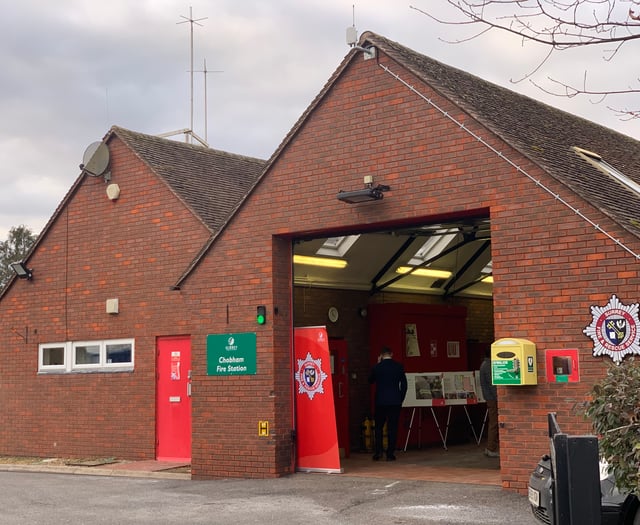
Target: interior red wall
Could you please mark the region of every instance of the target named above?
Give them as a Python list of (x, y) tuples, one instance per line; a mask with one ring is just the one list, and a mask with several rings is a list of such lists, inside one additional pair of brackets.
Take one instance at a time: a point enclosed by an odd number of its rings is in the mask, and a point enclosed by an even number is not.
[[(370, 365), (374, 365), (383, 346), (387, 346), (393, 351), (395, 359), (403, 364), (407, 373), (450, 371), (462, 371), (470, 369), (466, 341), (466, 318), (467, 312), (466, 307), (431, 304), (399, 303), (386, 303), (384, 304), (371, 304), (369, 308), (370, 321)], [(413, 408), (405, 407), (402, 412), (400, 425), (398, 446), (403, 448), (409, 434), (408, 447), (419, 447), (442, 443), (431, 410), (424, 408)], [(419, 356), (406, 356), (406, 324), (415, 324), (420, 352)], [(439, 407), (433, 410), (443, 430), (446, 423), (448, 407)], [(457, 341), (459, 345), (459, 357), (447, 357), (447, 343), (451, 341)], [(451, 427), (452, 438), (456, 440), (456, 434), (460, 434), (457, 423), (457, 412), (462, 412), (461, 407), (455, 407)], [(411, 423), (412, 413), (414, 417)]]
[[(404, 364), (406, 372), (454, 371), (467, 370), (468, 362), (466, 342), (466, 308), (458, 306), (402, 303), (388, 303), (384, 304), (371, 304), (369, 308), (370, 321), (370, 364), (375, 364), (378, 355), (383, 346), (388, 346), (394, 353), (394, 358)], [(420, 350), (420, 356), (410, 357), (405, 356), (405, 328), (406, 324), (415, 324)], [(456, 358), (447, 357), (447, 341), (458, 341), (460, 345), (460, 356)], [(431, 351), (432, 344), (435, 344), (435, 356)]]

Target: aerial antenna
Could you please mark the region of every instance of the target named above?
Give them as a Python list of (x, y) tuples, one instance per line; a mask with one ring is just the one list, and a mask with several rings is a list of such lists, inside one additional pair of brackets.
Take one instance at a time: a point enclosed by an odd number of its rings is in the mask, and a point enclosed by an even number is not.
[(376, 54), (375, 47), (371, 46), (367, 48), (358, 45), (358, 34), (357, 30), (355, 26), (355, 3), (352, 7), (352, 26), (346, 28), (346, 42), (352, 49), (356, 49), (362, 51), (364, 55), (364, 59), (367, 60), (373, 58), (375, 58)]
[(208, 18), (209, 17), (198, 18), (200, 19), (194, 19), (192, 13), (192, 7), (190, 6), (190, 11), (189, 18), (182, 15), (180, 15), (184, 20), (180, 22), (177, 22), (177, 24), (190, 23), (190, 95), (190, 132), (193, 133), (193, 86), (193, 79), (194, 67), (193, 63), (194, 59), (193, 52), (193, 28), (194, 24), (202, 26), (199, 22)]
[(204, 61), (203, 70), (196, 71), (204, 74), (204, 102), (205, 124), (205, 134), (204, 139), (208, 144), (208, 134), (207, 123), (208, 119), (207, 98), (207, 73), (222, 73), (222, 70), (215, 70), (211, 71), (207, 70), (206, 59), (205, 57)]

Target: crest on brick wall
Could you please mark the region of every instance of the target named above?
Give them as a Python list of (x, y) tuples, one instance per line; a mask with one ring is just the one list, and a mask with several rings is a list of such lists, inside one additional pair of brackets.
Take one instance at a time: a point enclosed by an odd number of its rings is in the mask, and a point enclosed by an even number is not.
[(313, 400), (314, 395), (324, 393), (323, 382), (328, 376), (321, 368), (322, 362), (321, 358), (313, 359), (309, 351), (305, 359), (297, 359), (298, 370), (295, 375), (298, 385), (298, 394), (307, 394), (310, 400)]
[(594, 341), (593, 356), (609, 355), (616, 364), (620, 364), (623, 358), (628, 355), (640, 355), (640, 348), (638, 327), (640, 323), (638, 316), (639, 304), (625, 305), (613, 294), (607, 305), (603, 306), (591, 306), (591, 311), (593, 318), (591, 324), (582, 331)]

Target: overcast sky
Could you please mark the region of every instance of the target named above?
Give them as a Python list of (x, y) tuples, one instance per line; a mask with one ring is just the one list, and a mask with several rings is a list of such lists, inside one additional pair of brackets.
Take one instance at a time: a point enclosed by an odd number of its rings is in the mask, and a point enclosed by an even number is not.
[[(639, 121), (622, 121), (603, 104), (595, 104), (587, 98), (559, 98), (546, 95), (528, 81), (512, 83), (532, 71), (546, 51), (497, 32), (465, 44), (445, 43), (470, 35), (466, 28), (438, 25), (402, 0), (191, 0), (110, 0), (104, 3), (91, 0), (22, 0), (0, 2), (0, 177), (0, 240), (5, 239), (10, 228), (23, 224), (39, 233), (77, 176), (84, 151), (89, 144), (102, 138), (113, 124), (152, 135), (190, 127), (190, 23), (182, 23), (192, 13), (201, 25), (194, 25), (194, 70), (201, 71), (207, 63), (207, 136), (210, 147), (267, 159), (349, 51), (345, 41), (345, 29), (354, 23), (360, 34), (368, 29), (396, 41), (416, 51), (640, 139)], [(580, 84), (585, 68), (596, 78), (629, 84), (638, 74), (626, 65), (638, 63), (628, 50), (611, 63), (604, 62), (601, 49), (562, 53), (535, 77), (540, 83), (550, 76)], [(194, 74), (194, 132), (205, 137), (204, 73)], [(445, 0), (410, 0), (414, 6), (446, 16), (448, 8)]]

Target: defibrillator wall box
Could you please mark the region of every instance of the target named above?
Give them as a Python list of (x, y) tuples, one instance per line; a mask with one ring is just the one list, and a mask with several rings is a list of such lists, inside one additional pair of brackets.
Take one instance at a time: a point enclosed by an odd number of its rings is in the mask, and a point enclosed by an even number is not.
[(537, 378), (536, 347), (534, 343), (525, 339), (509, 338), (504, 338), (496, 341), (491, 345), (491, 360), (492, 382), (495, 385), (537, 385)]

